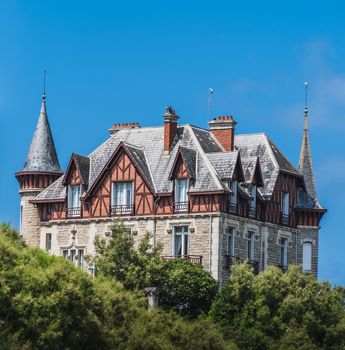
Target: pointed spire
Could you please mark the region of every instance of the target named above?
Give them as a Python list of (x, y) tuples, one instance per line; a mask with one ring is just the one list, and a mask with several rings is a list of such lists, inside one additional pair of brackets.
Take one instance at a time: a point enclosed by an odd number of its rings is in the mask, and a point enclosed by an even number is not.
[(59, 163), (55, 147), (53, 138), (50, 127), (46, 109), (46, 95), (44, 90), (42, 97), (42, 103), (39, 117), (26, 160), (22, 169), (20, 172), (40, 172), (63, 173)]
[(300, 153), (298, 168), (299, 171), (304, 177), (307, 193), (311, 196), (314, 201), (316, 206), (319, 206), (318, 201), (315, 183), (314, 177), (314, 173), (312, 161), (310, 144), (309, 140), (308, 125), (308, 117), (307, 94), (308, 84), (306, 81), (305, 86), (305, 90), (306, 92), (305, 97), (304, 120), (304, 126), (303, 135)]

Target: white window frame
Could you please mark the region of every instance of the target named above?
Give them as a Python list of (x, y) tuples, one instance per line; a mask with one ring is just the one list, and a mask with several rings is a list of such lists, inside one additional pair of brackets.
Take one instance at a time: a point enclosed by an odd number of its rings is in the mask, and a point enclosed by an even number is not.
[(288, 265), (288, 239), (286, 238), (281, 238), (281, 248), (280, 265), (283, 267), (287, 267)]
[(288, 217), (289, 217), (289, 213), (290, 197), (289, 192), (282, 192), (281, 201), (281, 210), (282, 214), (287, 216)]
[(304, 241), (306, 242), (303, 242), (302, 251), (302, 264), (303, 272), (311, 272), (312, 270), (312, 260), (313, 246), (312, 242), (308, 241)]
[(257, 188), (254, 184), (253, 186), (250, 186), (249, 191), (250, 189), (250, 193), (253, 198), (253, 199), (249, 201), (249, 205), (251, 209), (256, 210), (257, 194)]
[[(174, 226), (173, 229), (174, 233), (173, 250), (173, 256), (176, 257), (184, 257), (189, 255), (190, 238), (189, 233), (189, 227), (184, 225), (185, 226)], [(177, 236), (181, 236), (181, 255), (178, 255), (176, 250)], [(176, 231), (181, 231), (182, 232), (178, 232)]]
[(64, 248), (61, 250), (61, 254), (64, 258), (68, 260), (76, 266), (82, 269), (84, 268), (84, 267), (85, 258), (84, 260), (85, 255), (85, 248), (81, 247), (74, 247), (74, 246), (70, 248)]
[(77, 209), (81, 207), (80, 194), (81, 196), (81, 186), (79, 185), (68, 185), (68, 209)]
[[(184, 203), (188, 202), (188, 189), (189, 183), (188, 178), (184, 178), (186, 179), (175, 179), (175, 186), (174, 197), (175, 203)], [(181, 186), (181, 184), (184, 184), (184, 186)], [(181, 190), (182, 188), (182, 192)]]
[(52, 245), (52, 234), (50, 233), (46, 233), (46, 251), (51, 251)]
[(248, 231), (247, 251), (248, 260), (250, 261), (254, 261), (255, 255), (255, 251), (254, 246), (255, 248), (255, 232), (251, 231)]
[(230, 180), (230, 188), (232, 192), (232, 194), (230, 196), (230, 204), (234, 206), (237, 206), (237, 200), (238, 188), (238, 184), (237, 180)]
[[(112, 184), (112, 188), (111, 205), (118, 206), (122, 205), (125, 206), (129, 205), (133, 205), (134, 197), (134, 185), (133, 181), (127, 181), (125, 182), (113, 182)], [(130, 197), (128, 202), (127, 191), (130, 190)], [(120, 193), (121, 190), (120, 198), (117, 198), (117, 193)], [(123, 187), (118, 192), (117, 187)]]
[(227, 255), (232, 257), (235, 256), (235, 236), (234, 232), (235, 232), (234, 228), (230, 227), (229, 230), (229, 232), (227, 236)]

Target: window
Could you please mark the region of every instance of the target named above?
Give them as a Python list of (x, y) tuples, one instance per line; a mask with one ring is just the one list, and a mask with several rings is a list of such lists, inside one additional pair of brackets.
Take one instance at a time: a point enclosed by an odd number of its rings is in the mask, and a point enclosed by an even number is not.
[(230, 256), (234, 256), (234, 230), (235, 229), (231, 228), (229, 229), (229, 233), (227, 237), (227, 255)]
[(132, 214), (133, 210), (133, 182), (117, 182), (112, 184), (112, 202), (111, 211), (112, 215), (125, 215)]
[(188, 179), (176, 179), (175, 182), (175, 197), (174, 210), (175, 212), (179, 212), (188, 211), (188, 193), (187, 195), (188, 189)]
[(303, 245), (303, 271), (306, 272), (310, 272), (312, 269), (312, 243), (310, 242), (304, 242)]
[(189, 242), (188, 241), (189, 238), (188, 233), (188, 226), (177, 226), (175, 227), (174, 228), (174, 256), (177, 257), (184, 257), (188, 255)]
[(289, 224), (289, 193), (287, 192), (282, 192), (281, 204), (282, 220), (282, 224), (287, 225)]
[(80, 208), (80, 186), (75, 186), (69, 185), (68, 188), (68, 208)]
[(257, 194), (257, 190), (256, 186), (252, 186), (250, 187), (249, 188), (249, 192), (252, 198), (253, 199), (249, 201), (249, 217), (254, 218), (256, 217), (256, 204)]
[(255, 233), (253, 232), (249, 232), (248, 235), (248, 243), (247, 241), (248, 247), (247, 245), (248, 260), (253, 261), (254, 259), (254, 245)]
[(51, 250), (52, 239), (52, 235), (51, 233), (47, 233), (46, 236), (46, 250), (49, 251)]
[(78, 249), (78, 267), (82, 269), (84, 264), (84, 250), (82, 249)]
[(236, 206), (237, 204), (237, 182), (238, 181), (234, 180), (230, 182), (230, 186), (232, 193), (232, 195), (230, 197), (230, 204)]
[(62, 254), (64, 258), (70, 260), (70, 262), (82, 269), (84, 266), (84, 249), (76, 249), (72, 248), (74, 249), (66, 249), (62, 250)]
[(281, 241), (281, 257), (280, 264), (283, 268), (287, 267), (288, 263), (288, 239), (284, 238), (282, 238)]
[(70, 185), (68, 187), (68, 208), (67, 213), (68, 217), (76, 217), (80, 216), (80, 206), (81, 208), (80, 199), (80, 187), (78, 184), (77, 186), (73, 185), (74, 186)]

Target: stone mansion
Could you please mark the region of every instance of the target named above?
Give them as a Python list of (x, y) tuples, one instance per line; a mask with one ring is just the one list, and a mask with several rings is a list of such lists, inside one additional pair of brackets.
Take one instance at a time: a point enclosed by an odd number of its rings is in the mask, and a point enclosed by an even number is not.
[(230, 274), (231, 265), (235, 260), (247, 261), (257, 274), (273, 264), (285, 270), (289, 264), (301, 264), (305, 272), (317, 275), (319, 223), (326, 210), (319, 205), (315, 186), (308, 131), (308, 108), (304, 114), (304, 128), (298, 170), (287, 158), (265, 133), (247, 134), (235, 134), (236, 121), (230, 116), (218, 117), (209, 122), (209, 129), (187, 124), (178, 124), (179, 117), (171, 107), (167, 107), (162, 119), (162, 126), (152, 127), (140, 127), (138, 123), (114, 124), (109, 130), (110, 136), (88, 156), (72, 154), (65, 173), (60, 167), (46, 111), (46, 96), (43, 95), (41, 110), (30, 148), (23, 167), (16, 175), (20, 188), (20, 232), (29, 246), (42, 248), (53, 254), (63, 256), (81, 268), (88, 269), (84, 257), (95, 253), (94, 240), (97, 235), (107, 237), (115, 220), (121, 218), (137, 244), (147, 231), (153, 232), (152, 243), (163, 243), (162, 258), (184, 258), (200, 264), (223, 284)]

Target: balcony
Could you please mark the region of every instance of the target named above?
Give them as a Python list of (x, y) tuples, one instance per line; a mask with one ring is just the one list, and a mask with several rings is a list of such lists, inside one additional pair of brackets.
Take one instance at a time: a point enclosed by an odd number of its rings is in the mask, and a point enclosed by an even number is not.
[(126, 205), (112, 205), (110, 208), (110, 216), (118, 216), (133, 215), (134, 211), (134, 205), (132, 204), (128, 204)]
[(247, 260), (247, 262), (251, 267), (253, 269), (253, 273), (256, 275), (258, 275), (259, 271), (259, 263), (257, 261), (251, 260)]
[(189, 210), (189, 203), (188, 201), (186, 202), (175, 202), (173, 203), (173, 207), (174, 213), (187, 213)]
[(286, 214), (281, 213), (281, 224), (285, 226), (289, 226), (289, 216), (290, 215)]
[(248, 212), (248, 217), (252, 219), (256, 219), (256, 208), (254, 207), (249, 207)]
[(283, 271), (281, 272), (286, 272), (288, 268), (288, 267), (289, 266), (285, 265), (278, 264), (277, 267)]
[(75, 207), (71, 208), (67, 208), (66, 214), (67, 216), (67, 218), (79, 218), (81, 215), (81, 207)]
[(225, 255), (225, 268), (231, 268), (231, 266), (237, 263), (240, 263), (241, 261), (240, 257), (231, 255)]
[(237, 204), (231, 203), (229, 205), (229, 214), (237, 215), (238, 211), (238, 207)]
[(202, 264), (202, 256), (198, 255), (185, 255), (181, 256), (162, 256), (161, 258), (164, 260), (180, 259), (184, 259), (191, 262), (191, 263), (196, 264)]

